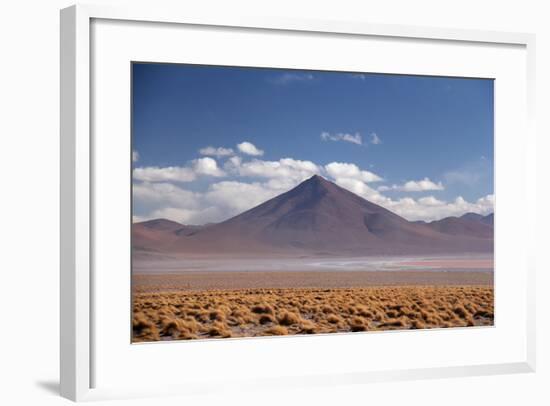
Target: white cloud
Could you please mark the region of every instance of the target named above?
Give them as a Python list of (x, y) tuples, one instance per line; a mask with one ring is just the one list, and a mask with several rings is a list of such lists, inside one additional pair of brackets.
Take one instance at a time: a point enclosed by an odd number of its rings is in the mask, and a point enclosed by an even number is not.
[(440, 182), (436, 183), (432, 181), (427, 177), (423, 179), (416, 181), (408, 181), (401, 185), (381, 186), (377, 189), (382, 192), (391, 190), (400, 191), (411, 192), (434, 191), (439, 191), (444, 190), (444, 185)]
[(237, 169), (239, 175), (249, 177), (274, 178), (285, 178), (294, 181), (301, 181), (321, 172), (322, 169), (314, 163), (310, 161), (297, 160), (290, 158), (284, 158), (277, 161), (254, 160), (240, 164)]
[(134, 150), (132, 152), (132, 162), (137, 162), (139, 159), (139, 155), (138, 151)]
[(348, 178), (338, 178), (334, 180), (336, 184), (366, 199), (375, 203), (378, 203), (385, 198), (374, 189), (370, 187), (364, 182), (358, 179)]
[(169, 166), (171, 167), (140, 167), (133, 170), (133, 179), (149, 182), (161, 182), (165, 181), (186, 182), (190, 182), (196, 179), (196, 175), (193, 169), (186, 167)]
[(362, 145), (363, 143), (362, 136), (358, 133), (353, 134), (345, 133), (330, 134), (329, 132), (322, 132), (320, 136), (323, 141), (336, 141), (334, 142), (342, 141), (352, 143), (358, 145)]
[(238, 156), (231, 156), (224, 164), (224, 169), (229, 172), (232, 173), (237, 173), (238, 169), (241, 165), (242, 161), (242, 158)]
[(201, 197), (200, 193), (189, 191), (170, 183), (165, 182), (159, 183), (140, 182), (133, 185), (133, 197), (136, 203), (148, 207), (178, 206), (182, 205), (187, 208), (199, 208), (201, 204)]
[(142, 182), (133, 184), (133, 194), (134, 208), (141, 213), (146, 213), (134, 217), (140, 221), (158, 218), (165, 218), (186, 224), (204, 224), (210, 222), (216, 222), (226, 219), (226, 213), (218, 207), (210, 204), (205, 200), (203, 193), (190, 191), (169, 183), (155, 183)]
[(485, 209), (490, 211), (494, 210), (494, 206), (495, 200), (494, 194), (490, 194), (478, 199), (476, 202), (476, 204)]
[(445, 202), (440, 200), (439, 200), (433, 196), (426, 196), (428, 197), (423, 197), (418, 199), (418, 203), (419, 203), (426, 206), (440, 206), (445, 204)]
[(331, 162), (324, 167), (328, 175), (335, 179), (339, 179), (346, 178), (354, 179), (366, 182), (375, 182), (382, 181), (381, 177), (369, 171), (362, 170), (356, 165), (352, 163)]
[(382, 142), (378, 135), (374, 132), (370, 134), (370, 143), (374, 145), (378, 145), (382, 143)]
[(245, 141), (237, 145), (237, 147), (239, 151), (245, 154), (253, 156), (261, 156), (265, 153), (264, 152), (263, 150), (259, 149), (253, 144), (249, 142)]
[(132, 223), (137, 223), (145, 221), (149, 219), (150, 218), (147, 218), (140, 216), (133, 215), (132, 218)]
[(221, 177), (225, 176), (225, 172), (217, 166), (217, 162), (213, 158), (209, 157), (200, 158), (192, 161), (193, 169), (196, 174), (211, 176), (217, 177)]
[(268, 200), (278, 195), (287, 191), (289, 189), (273, 188), (273, 184), (256, 182), (248, 183), (236, 181), (223, 181), (211, 185), (206, 193), (204, 197), (209, 204), (216, 206), (228, 214), (228, 217), (239, 214)]
[(423, 179), (418, 181), (409, 181), (402, 185), (400, 190), (411, 192), (425, 191), (429, 191), (433, 190), (440, 191), (445, 189), (441, 182), (435, 183), (427, 177)]
[(296, 185), (294, 182), (288, 183), (283, 180), (270, 180), (266, 182), (254, 182), (250, 183), (235, 181), (222, 181), (211, 184), (205, 192), (193, 192), (169, 183), (150, 183), (144, 182), (134, 184), (133, 189), (134, 209), (140, 214), (135, 216), (135, 221), (143, 221), (156, 218), (165, 218), (186, 224), (202, 224), (214, 222), (220, 222), (260, 204), (288, 190)]
[(226, 175), (224, 171), (218, 167), (217, 163), (213, 158), (207, 157), (199, 158), (190, 162), (191, 165), (186, 167), (173, 166), (167, 167), (142, 167), (134, 168), (133, 173), (133, 179), (148, 182), (190, 182), (195, 181), (198, 175), (218, 177), (221, 177)]
[(453, 201), (449, 202), (441, 201), (432, 197), (423, 198), (416, 200), (409, 198), (394, 201), (392, 200), (384, 206), (390, 210), (412, 221), (419, 220), (431, 221), (451, 216), (460, 216), (466, 213), (471, 212), (478, 213), (482, 215), (486, 215), (494, 211), (494, 199), (493, 195), (487, 195), (474, 202), (469, 202), (460, 196)]
[(199, 149), (199, 152), (201, 155), (212, 156), (220, 157), (233, 155), (234, 153), (233, 149), (231, 148), (217, 147), (217, 148), (210, 146)]

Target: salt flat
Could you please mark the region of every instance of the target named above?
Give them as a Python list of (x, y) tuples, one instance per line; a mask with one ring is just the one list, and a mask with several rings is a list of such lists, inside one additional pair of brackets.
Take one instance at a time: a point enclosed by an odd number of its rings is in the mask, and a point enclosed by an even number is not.
[(277, 257), (269, 258), (242, 258), (209, 256), (201, 257), (165, 257), (135, 258), (132, 265), (134, 273), (139, 274), (208, 271), (236, 271), (240, 272), (253, 271), (314, 271), (318, 272), (331, 271), (416, 271), (420, 270), (445, 271), (489, 271), (493, 269), (493, 256), (486, 254), (474, 254), (472, 255), (432, 256), (412, 257), (408, 256), (378, 257), (308, 257), (286, 258)]

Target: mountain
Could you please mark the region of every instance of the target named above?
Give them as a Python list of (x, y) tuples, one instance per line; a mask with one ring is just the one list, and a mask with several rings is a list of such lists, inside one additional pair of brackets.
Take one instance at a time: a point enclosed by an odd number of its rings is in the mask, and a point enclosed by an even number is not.
[(460, 219), (469, 220), (467, 221), (481, 222), (484, 217), (484, 216), (483, 216), (477, 213), (469, 212), (459, 217)]
[(186, 225), (173, 221), (165, 219), (156, 219), (132, 224), (132, 245), (134, 249), (146, 251), (161, 251), (166, 250), (169, 245), (177, 241), (179, 236), (187, 236), (205, 227), (203, 226), (192, 226)]
[(471, 213), (471, 212), (463, 215), (459, 218), (463, 219), (490, 225), (493, 226), (494, 224), (494, 213), (489, 214), (485, 216), (475, 213)]
[(494, 226), (494, 213), (492, 213), (484, 217), (480, 220), (481, 222), (489, 225)]
[[(188, 255), (288, 255), (373, 255), (470, 252), (487, 252), (492, 250), (492, 237), (487, 234), (441, 232), (435, 225), (410, 222), (394, 213), (328, 181), (317, 174), (294, 188), (228, 220), (186, 233), (179, 233), (175, 225), (161, 226), (169, 230), (155, 230), (155, 240), (152, 246), (139, 245), (143, 240), (137, 239), (134, 247)], [(164, 241), (159, 233), (166, 236)]]
[(166, 231), (176, 231), (181, 229), (185, 227), (184, 225), (177, 222), (165, 219), (155, 219), (136, 224), (139, 228), (143, 228), (151, 230)]
[(441, 233), (458, 236), (467, 236), (488, 239), (493, 239), (493, 226), (484, 222), (485, 217), (474, 213), (468, 213), (460, 217), (449, 217), (439, 220), (426, 223), (426, 226)]

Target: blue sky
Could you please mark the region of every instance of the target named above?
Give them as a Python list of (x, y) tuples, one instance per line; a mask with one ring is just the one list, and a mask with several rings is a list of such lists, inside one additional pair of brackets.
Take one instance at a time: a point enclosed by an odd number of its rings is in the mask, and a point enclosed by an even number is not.
[[(133, 149), (137, 158), (134, 163), (134, 202), (136, 219), (151, 218), (162, 214), (175, 220), (190, 223), (217, 221), (235, 214), (242, 208), (258, 203), (257, 199), (235, 202), (222, 200), (243, 199), (238, 195), (250, 193), (269, 198), (296, 184), (313, 171), (410, 219), (433, 219), (446, 215), (459, 215), (463, 210), (485, 213), (492, 211), (493, 177), (493, 80), (331, 72), (167, 64), (133, 64)], [(237, 146), (245, 141), (256, 147), (256, 154)]]

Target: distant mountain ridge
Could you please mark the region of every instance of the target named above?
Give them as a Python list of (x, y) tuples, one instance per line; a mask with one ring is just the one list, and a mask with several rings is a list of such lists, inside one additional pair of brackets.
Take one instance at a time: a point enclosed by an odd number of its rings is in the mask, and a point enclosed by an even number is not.
[(476, 213), (467, 213), (459, 217), (449, 217), (427, 223), (426, 226), (444, 234), (468, 236), (475, 236), (489, 239), (493, 239), (494, 230), (492, 223), (489, 223), (488, 216), (483, 216)]
[(204, 226), (187, 226), (168, 220), (159, 219), (133, 224), (133, 246), (135, 250), (177, 253), (188, 255), (220, 254), (243, 255), (385, 255), (472, 252), (490, 252), (493, 248), (492, 226), (485, 217), (470, 212), (460, 218), (452, 217), (429, 223), (411, 222), (382, 207), (371, 202), (319, 176), (315, 175), (292, 189), (234, 217), (220, 223)]
[(206, 226), (192, 226), (186, 225), (167, 219), (155, 219), (132, 224), (132, 245), (134, 249), (146, 251), (155, 251), (162, 250), (161, 248), (168, 243), (177, 241), (178, 237), (191, 235), (192, 233), (205, 227)]
[(476, 213), (469, 212), (459, 217), (462, 219), (478, 222), (486, 224), (494, 225), (494, 213), (490, 213), (490, 214), (484, 216), (480, 214)]

